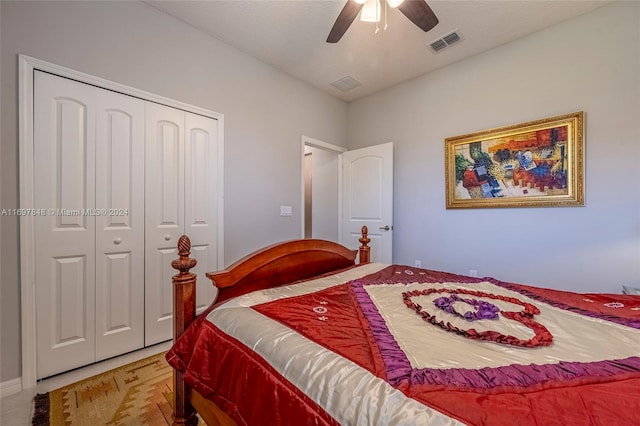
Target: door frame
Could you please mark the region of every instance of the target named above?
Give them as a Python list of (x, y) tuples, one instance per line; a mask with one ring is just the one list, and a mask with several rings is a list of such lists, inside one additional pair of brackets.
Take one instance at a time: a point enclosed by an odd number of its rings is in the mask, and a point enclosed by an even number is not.
[[(165, 105), (218, 120), (218, 195), (217, 206), (218, 212), (217, 235), (218, 265), (224, 265), (224, 245), (223, 194), (224, 184), (223, 180), (224, 162), (223, 157), (224, 115), (219, 113), (171, 99), (98, 77), (21, 54), (18, 59), (19, 64), (18, 81), (18, 115), (19, 177), (20, 209), (48, 208), (48, 206), (34, 206), (34, 169), (33, 130), (34, 116), (33, 112), (34, 72), (38, 70), (145, 100)], [(36, 369), (36, 320), (34, 313), (36, 309), (35, 294), (35, 245), (34, 216), (22, 215), (19, 221), (21, 313), (21, 389), (36, 387), (37, 382)]]
[(342, 226), (342, 182), (341, 178), (342, 174), (342, 158), (341, 154), (347, 151), (349, 149), (329, 143), (303, 135), (301, 137), (301, 205), (301, 238), (305, 238), (305, 176), (304, 172), (305, 152), (305, 146), (308, 146), (334, 152), (338, 154), (338, 206), (338, 240), (341, 240)]

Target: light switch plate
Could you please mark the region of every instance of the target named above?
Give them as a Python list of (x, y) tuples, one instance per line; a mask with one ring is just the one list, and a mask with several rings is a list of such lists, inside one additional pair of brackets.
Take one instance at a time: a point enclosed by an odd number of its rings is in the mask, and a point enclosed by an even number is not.
[(282, 205), (284, 206), (280, 206), (280, 216), (292, 216), (292, 206), (286, 206)]

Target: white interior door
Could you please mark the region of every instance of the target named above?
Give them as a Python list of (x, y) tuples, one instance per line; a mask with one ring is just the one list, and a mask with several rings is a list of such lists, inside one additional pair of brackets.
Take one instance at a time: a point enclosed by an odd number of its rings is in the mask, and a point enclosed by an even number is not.
[(96, 361), (144, 347), (144, 168), (145, 114), (145, 102), (136, 98), (96, 88), (101, 93), (97, 100), (96, 143), (96, 316)]
[(196, 312), (199, 313), (206, 309), (216, 297), (217, 291), (205, 274), (218, 269), (217, 258), (218, 260), (217, 245), (218, 238), (217, 231), (218, 214), (217, 210), (218, 188), (218, 173), (217, 169), (219, 148), (218, 143), (218, 122), (214, 119), (190, 113), (185, 113), (185, 228), (184, 233), (189, 236), (192, 244), (191, 257), (197, 260), (197, 264), (193, 271), (198, 277), (196, 293)]
[(95, 355), (95, 217), (82, 214), (85, 210), (95, 208), (95, 92), (93, 87), (40, 72), (35, 72), (34, 79), (34, 207), (45, 210), (47, 214), (34, 216), (35, 259), (36, 335), (37, 378), (45, 377), (93, 362)]
[(172, 339), (173, 290), (171, 277), (177, 273), (170, 265), (177, 256), (177, 243), (180, 236), (186, 234), (191, 238), (191, 257), (198, 261), (193, 271), (199, 278), (197, 288), (197, 313), (207, 308), (216, 296), (216, 290), (204, 274), (218, 269), (218, 150), (218, 120), (147, 102), (146, 183), (146, 231), (145, 346)]
[(177, 256), (177, 243), (184, 230), (184, 111), (153, 103), (146, 103), (146, 118), (145, 197), (145, 309), (145, 346), (168, 340), (172, 335), (172, 290), (171, 277), (177, 272), (171, 268), (171, 263)]
[(360, 246), (361, 229), (364, 224), (368, 227), (371, 251), (371, 261), (392, 264), (393, 230), (393, 142), (345, 152), (342, 155), (342, 193), (343, 197), (342, 208), (342, 244), (353, 249)]

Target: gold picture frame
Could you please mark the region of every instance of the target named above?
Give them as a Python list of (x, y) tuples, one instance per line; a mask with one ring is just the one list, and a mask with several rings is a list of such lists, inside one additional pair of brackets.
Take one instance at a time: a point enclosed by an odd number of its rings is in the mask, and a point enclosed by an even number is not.
[(584, 206), (584, 111), (448, 138), (445, 139), (445, 165), (446, 209), (561, 206)]

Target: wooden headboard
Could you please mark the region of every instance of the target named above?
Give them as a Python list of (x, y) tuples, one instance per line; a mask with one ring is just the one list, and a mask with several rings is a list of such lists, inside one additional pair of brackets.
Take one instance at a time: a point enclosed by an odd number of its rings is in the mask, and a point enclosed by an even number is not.
[[(361, 230), (360, 246), (358, 250), (352, 250), (334, 242), (316, 239), (304, 239), (281, 242), (256, 251), (239, 260), (224, 270), (206, 273), (207, 276), (220, 291), (214, 303), (219, 303), (230, 298), (259, 289), (269, 288), (291, 283), (347, 268), (356, 264), (356, 255), (360, 264), (370, 263), (370, 250), (367, 226), (363, 226)], [(191, 246), (189, 238), (183, 235), (178, 241), (178, 250), (179, 258), (173, 261), (171, 266), (180, 272), (172, 278), (174, 290), (174, 339), (178, 338), (195, 318), (195, 285), (197, 276), (189, 271), (196, 265), (196, 260), (189, 257)], [(209, 312), (213, 304), (205, 312)]]
[(354, 265), (358, 250), (350, 250), (341, 245), (329, 241), (313, 239), (306, 239), (286, 242), (273, 245), (257, 251), (239, 260), (224, 270), (205, 274), (219, 290), (216, 304), (236, 296), (257, 290), (279, 286), (310, 278), (349, 267)]

